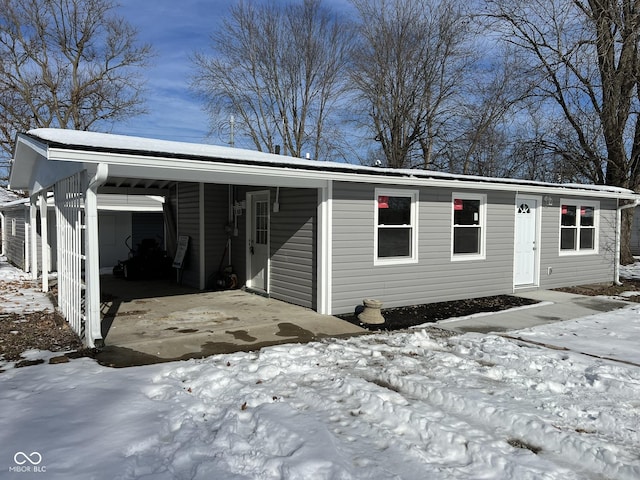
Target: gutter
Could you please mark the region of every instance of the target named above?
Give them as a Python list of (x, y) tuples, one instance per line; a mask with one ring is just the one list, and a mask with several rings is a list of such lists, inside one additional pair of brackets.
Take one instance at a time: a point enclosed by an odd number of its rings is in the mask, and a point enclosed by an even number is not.
[(618, 207), (616, 211), (616, 236), (615, 247), (614, 270), (614, 285), (621, 285), (620, 278), (619, 280), (620, 272), (620, 264), (621, 242), (621, 216), (622, 210), (633, 208), (637, 207), (640, 203), (640, 199), (636, 198), (632, 203), (624, 205)]

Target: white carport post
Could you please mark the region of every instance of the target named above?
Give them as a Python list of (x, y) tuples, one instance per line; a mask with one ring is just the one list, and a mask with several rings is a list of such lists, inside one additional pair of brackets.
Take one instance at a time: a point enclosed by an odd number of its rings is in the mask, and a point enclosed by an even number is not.
[(99, 247), (97, 201), (97, 189), (108, 179), (108, 165), (100, 162), (97, 166), (95, 174), (89, 181), (86, 191), (84, 208), (85, 214), (85, 267), (86, 301), (85, 340), (87, 347), (94, 348), (97, 340), (102, 341), (100, 310), (100, 283), (99, 260)]
[(49, 247), (50, 249), (48, 234), (48, 221), (47, 198), (47, 191), (42, 191), (39, 197), (39, 203), (41, 222), (41, 242), (42, 284), (42, 292), (48, 292), (48, 276), (50, 269)]
[(37, 240), (37, 196), (32, 196), (30, 199), (29, 223), (30, 253), (30, 258), (29, 267), (32, 279), (36, 280), (38, 276), (38, 263)]
[(332, 314), (332, 252), (333, 196), (333, 182), (328, 180), (326, 186), (319, 188), (319, 198), (317, 214), (319, 229), (318, 227), (317, 267), (317, 282), (318, 312), (322, 314)]

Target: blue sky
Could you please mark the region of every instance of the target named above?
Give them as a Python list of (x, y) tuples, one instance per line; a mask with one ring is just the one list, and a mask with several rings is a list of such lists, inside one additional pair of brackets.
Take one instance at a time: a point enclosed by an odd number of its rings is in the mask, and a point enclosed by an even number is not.
[(182, 0), (178, 2), (174, 0), (122, 0), (119, 13), (138, 29), (140, 41), (152, 44), (155, 53), (152, 64), (146, 71), (147, 82), (146, 87), (146, 106), (148, 113), (117, 125), (112, 129), (113, 133), (126, 134), (180, 141), (222, 143), (214, 137), (207, 139), (208, 119), (202, 109), (201, 102), (190, 93), (188, 86), (193, 72), (190, 57), (195, 50), (207, 50), (210, 35), (219, 24), (221, 17), (227, 10), (231, 2), (227, 0)]
[[(229, 141), (228, 136), (215, 132), (208, 138), (209, 119), (202, 109), (202, 103), (189, 90), (190, 79), (193, 74), (193, 67), (190, 58), (195, 51), (209, 51), (210, 36), (220, 25), (230, 6), (234, 4), (234, 0), (120, 0), (119, 13), (138, 29), (140, 41), (152, 44), (156, 55), (146, 73), (147, 80), (146, 107), (149, 113), (114, 126), (111, 132), (123, 134), (180, 141), (225, 144)], [(341, 8), (348, 4), (348, 0), (323, 0), (326, 6)]]

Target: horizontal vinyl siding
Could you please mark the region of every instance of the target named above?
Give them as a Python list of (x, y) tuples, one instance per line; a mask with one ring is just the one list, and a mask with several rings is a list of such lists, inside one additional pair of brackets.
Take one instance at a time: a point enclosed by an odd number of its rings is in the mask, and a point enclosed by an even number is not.
[[(552, 288), (613, 281), (614, 272), (616, 205), (615, 200), (604, 199), (600, 201), (599, 222), (599, 254), (571, 255), (560, 256), (559, 251), (560, 219), (560, 197), (553, 196), (553, 206), (542, 208), (542, 232), (540, 284), (540, 288)], [(575, 198), (576, 203), (580, 203), (580, 197), (563, 196), (562, 198)], [(548, 267), (552, 267), (552, 274), (548, 274)]]
[(225, 249), (228, 236), (225, 228), (228, 222), (228, 216), (229, 190), (227, 185), (207, 184), (205, 187), (205, 203), (204, 207), (205, 217), (205, 273), (207, 281), (206, 288), (216, 288), (213, 284), (213, 278), (218, 272), (220, 266), (225, 267), (230, 264), (228, 250), (225, 254)]
[(640, 255), (640, 207), (633, 208), (633, 219), (631, 229), (630, 249), (633, 255)]
[[(7, 260), (14, 265), (22, 269), (25, 267), (25, 221), (28, 210), (20, 209), (5, 211), (6, 239), (6, 252)], [(15, 235), (12, 235), (12, 219), (15, 219), (16, 226)]]
[(200, 262), (199, 253), (200, 245), (199, 222), (199, 184), (193, 183), (180, 183), (177, 187), (177, 226), (178, 236), (187, 235), (190, 237), (189, 244), (184, 264), (183, 271), (182, 282), (186, 285), (199, 288), (199, 274)]
[(377, 298), (384, 302), (385, 307), (391, 307), (476, 297), (511, 292), (513, 279), (514, 192), (488, 192), (486, 214), (486, 260), (451, 261), (451, 214), (452, 190), (440, 188), (419, 188), (418, 233), (418, 264), (374, 266), (374, 233), (375, 185), (338, 183), (334, 185), (333, 216), (333, 313), (351, 312), (365, 298)]
[[(270, 247), (271, 251), (270, 278), (270, 295), (274, 298), (298, 305), (310, 308), (316, 308), (316, 236), (318, 192), (314, 189), (293, 189), (281, 188), (279, 194), (279, 212), (271, 212), (271, 230)], [(275, 199), (275, 192), (271, 192), (272, 204)]]

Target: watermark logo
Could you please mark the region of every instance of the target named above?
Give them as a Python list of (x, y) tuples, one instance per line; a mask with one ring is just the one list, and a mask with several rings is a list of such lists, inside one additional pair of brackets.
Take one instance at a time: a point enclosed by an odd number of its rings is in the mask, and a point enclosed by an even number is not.
[(35, 451), (29, 454), (19, 451), (14, 454), (13, 459), (15, 463), (15, 466), (9, 466), (9, 472), (20, 473), (46, 473), (46, 466), (41, 465), (43, 459), (41, 454), (39, 452)]
[(39, 465), (42, 460), (42, 455), (38, 452), (33, 452), (29, 455), (23, 452), (19, 451), (14, 456), (14, 462), (18, 465), (23, 465), (28, 462), (32, 465)]

